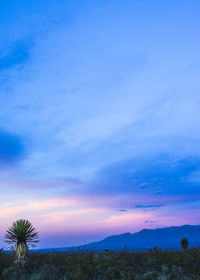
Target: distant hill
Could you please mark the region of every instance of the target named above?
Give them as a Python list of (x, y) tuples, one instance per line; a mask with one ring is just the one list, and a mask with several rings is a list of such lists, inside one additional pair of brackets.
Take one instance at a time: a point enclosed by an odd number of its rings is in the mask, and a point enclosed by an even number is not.
[[(76, 250), (80, 247), (80, 250), (89, 250), (102, 251), (106, 248), (110, 250), (121, 250), (125, 248), (125, 246), (130, 250), (147, 250), (154, 247), (154, 246), (158, 246), (158, 249), (181, 249), (180, 240), (184, 237), (188, 238), (189, 243), (189, 247), (200, 247), (200, 225), (186, 225), (178, 227), (170, 227), (154, 229), (144, 229), (136, 233), (130, 234), (132, 233), (126, 233), (118, 235), (110, 236), (98, 242), (91, 243), (77, 247), (59, 248), (54, 250), (59, 251), (69, 251)], [(51, 251), (54, 249), (39, 250), (42, 251)]]

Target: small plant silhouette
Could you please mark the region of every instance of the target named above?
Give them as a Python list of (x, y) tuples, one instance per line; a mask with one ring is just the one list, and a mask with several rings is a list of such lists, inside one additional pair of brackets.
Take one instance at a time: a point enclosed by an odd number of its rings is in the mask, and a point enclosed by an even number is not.
[(187, 237), (186, 239), (185, 237), (181, 239), (181, 246), (183, 250), (187, 250), (188, 248), (189, 243), (188, 242)]
[(157, 246), (154, 246), (153, 251), (156, 252), (157, 252), (158, 248)]

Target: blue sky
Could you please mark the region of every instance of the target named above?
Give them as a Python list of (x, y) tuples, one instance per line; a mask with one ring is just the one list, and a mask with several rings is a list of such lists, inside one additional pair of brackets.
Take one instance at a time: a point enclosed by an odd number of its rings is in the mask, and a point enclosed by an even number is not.
[[(7, 1), (1, 4), (0, 29), (0, 179), (2, 214), (1, 237), (13, 220), (23, 217), (30, 219), (37, 227), (41, 233), (41, 247), (72, 245), (96, 240), (109, 234), (127, 231), (133, 232), (148, 226), (155, 227), (186, 223), (197, 224), (199, 220), (200, 154), (200, 115), (199, 111), (200, 99), (200, 72), (199, 1), (118, 1), (114, 0), (102, 1), (22, 1)], [(48, 228), (55, 224), (58, 230), (49, 232)], [(68, 223), (68, 227), (63, 227), (63, 222)], [(84, 221), (88, 226), (87, 231), (84, 227)]]

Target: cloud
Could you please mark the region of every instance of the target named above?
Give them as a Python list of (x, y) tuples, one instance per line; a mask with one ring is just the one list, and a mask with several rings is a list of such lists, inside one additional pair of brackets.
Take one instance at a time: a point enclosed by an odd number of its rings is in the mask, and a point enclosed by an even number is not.
[(104, 221), (107, 226), (112, 228), (114, 225), (114, 227), (120, 225), (118, 224), (123, 224), (124, 226), (128, 226), (133, 225), (137, 227), (141, 222), (142, 221), (149, 216), (147, 213), (143, 214), (143, 213), (122, 213), (120, 214), (111, 216), (105, 219)]
[(163, 206), (163, 204), (150, 204), (144, 205), (138, 204), (140, 205), (136, 205), (133, 207), (138, 208), (146, 209), (149, 208), (154, 208), (155, 209)]
[(200, 183), (200, 170), (198, 169), (194, 170), (191, 174), (188, 174), (190, 175), (186, 177), (185, 180), (192, 183)]
[(190, 157), (180, 158), (176, 156), (171, 156), (167, 154), (156, 154), (153, 156), (145, 156), (130, 158), (127, 160), (121, 161), (101, 169), (96, 175), (95, 180), (97, 183), (92, 184), (91, 189), (94, 188), (96, 192), (118, 193), (122, 193), (126, 192), (131, 194), (140, 193), (142, 196), (148, 193), (152, 197), (156, 194), (158, 196), (164, 194), (164, 195), (187, 194), (195, 194), (198, 188), (198, 181), (187, 180), (186, 178), (193, 175), (198, 170), (200, 162), (199, 157)]
[(33, 41), (31, 37), (26, 37), (24, 38), (19, 40), (13, 43), (12, 44), (11, 46), (7, 47), (6, 52), (1, 56), (0, 57), (0, 71), (8, 69), (20, 64), (24, 63), (29, 57), (30, 48), (32, 47), (33, 43)]
[[(66, 177), (70, 176), (88, 180), (97, 176), (107, 168), (128, 161), (160, 154), (189, 155), (197, 153), (196, 145), (186, 143), (198, 143), (200, 136), (196, 129), (198, 125), (198, 111), (199, 95), (195, 87), (191, 89), (191, 80), (198, 76), (198, 72), (191, 78), (184, 72), (191, 61), (196, 60), (188, 49), (192, 46), (181, 48), (183, 53), (189, 55), (189, 60), (183, 60), (178, 56), (184, 65), (181, 69), (179, 64), (174, 65), (177, 58), (177, 50), (180, 46), (175, 47), (176, 52), (170, 52), (167, 56), (162, 54), (168, 53), (166, 42), (166, 37), (162, 34), (159, 44), (155, 43), (158, 37), (154, 31), (154, 27), (144, 21), (144, 25), (137, 24), (140, 20), (136, 11), (133, 4), (128, 2), (122, 7), (128, 16), (120, 18), (116, 15), (121, 15), (121, 4), (114, 5), (117, 14), (113, 13), (113, 6), (108, 3), (90, 6), (90, 13), (86, 7), (81, 11), (72, 5), (73, 17), (70, 16), (67, 3), (65, 9), (57, 6), (53, 0), (50, 5), (50, 12), (44, 12), (45, 4), (30, 5), (23, 8), (28, 11), (32, 20), (36, 18), (36, 30), (30, 29), (30, 33), (37, 34), (27, 63), (23, 64), (19, 71), (15, 70), (9, 72), (9, 76), (3, 90), (3, 108), (0, 114), (1, 119), (11, 131), (16, 125), (19, 133), (27, 133), (32, 139), (32, 152), (20, 166), (25, 172), (37, 177)], [(172, 37), (177, 38), (177, 32), (170, 33), (166, 29), (164, 16), (162, 24), (163, 29)], [(64, 22), (62, 10), (66, 11), (65, 16), (72, 19)], [(32, 5), (34, 10), (38, 9), (39, 13), (31, 15)], [(152, 16), (160, 27), (160, 18)], [(135, 12), (136, 18), (131, 15), (130, 10)], [(121, 32), (116, 32), (116, 25), (120, 28)], [(144, 32), (144, 26), (148, 28), (148, 32)], [(149, 36), (140, 36), (147, 33)], [(146, 182), (141, 180), (138, 184)], [(15, 120), (11, 117), (15, 114)], [(182, 40), (182, 35), (178, 34)]]
[(147, 219), (146, 221), (145, 219), (145, 224), (148, 224), (153, 225), (155, 222), (152, 220)]
[(22, 160), (25, 154), (25, 147), (24, 143), (22, 139), (19, 135), (13, 133), (7, 132), (9, 131), (0, 130), (0, 163), (3, 164), (3, 163), (8, 164), (12, 164), (20, 160)]

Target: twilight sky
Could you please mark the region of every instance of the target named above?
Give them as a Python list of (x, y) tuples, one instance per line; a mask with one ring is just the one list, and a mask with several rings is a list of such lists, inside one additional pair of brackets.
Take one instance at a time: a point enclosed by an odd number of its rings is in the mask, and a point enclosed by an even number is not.
[(75, 0), (29, 0), (8, 0), (1, 3), (0, 18), (0, 247), (4, 246), (3, 237), (6, 230), (14, 220), (21, 218), (29, 219), (40, 233), (40, 248), (77, 245), (98, 240), (108, 235), (137, 231), (144, 228), (154, 228), (173, 225), (200, 224), (200, 48), (200, 35), (199, 0), (171, 0), (167, 1), (131, 0)]

